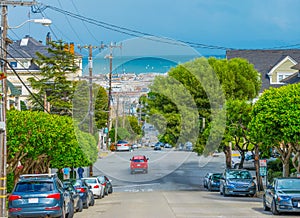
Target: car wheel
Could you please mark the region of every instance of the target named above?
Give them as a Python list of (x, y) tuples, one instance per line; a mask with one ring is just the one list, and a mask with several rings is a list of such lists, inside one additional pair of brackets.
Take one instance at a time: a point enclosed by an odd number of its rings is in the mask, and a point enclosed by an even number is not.
[(82, 212), (83, 208), (83, 203), (81, 199), (79, 199), (78, 204), (78, 206), (76, 212)]
[(220, 187), (220, 195), (223, 195), (223, 188), (221, 189)]
[(280, 214), (276, 207), (276, 203), (274, 198), (271, 205), (271, 210), (273, 215), (279, 215)]
[(235, 164), (234, 167), (235, 169), (239, 169), (239, 164)]
[(110, 194), (113, 193), (113, 188), (111, 187), (109, 191)]
[(223, 196), (226, 197), (228, 196), (228, 193), (227, 195), (226, 190), (224, 186), (223, 188)]
[(89, 205), (91, 200), (88, 196), (85, 204), (83, 204), (83, 207), (84, 209), (88, 209), (89, 207)]
[(266, 200), (264, 195), (263, 197), (263, 207), (264, 211), (269, 211), (270, 209), (266, 204)]
[(109, 191), (107, 187), (105, 190), (105, 195), (108, 195), (109, 193)]
[(208, 188), (206, 188), (210, 191), (212, 191), (210, 182), (208, 185)]
[(92, 195), (89, 205), (90, 206), (94, 206), (95, 200), (93, 195)]
[(69, 210), (67, 215), (66, 218), (73, 218), (74, 214), (74, 207), (73, 202), (70, 202), (69, 205)]
[(63, 205), (62, 208), (62, 215), (58, 218), (65, 218), (66, 216), (65, 209), (65, 205)]

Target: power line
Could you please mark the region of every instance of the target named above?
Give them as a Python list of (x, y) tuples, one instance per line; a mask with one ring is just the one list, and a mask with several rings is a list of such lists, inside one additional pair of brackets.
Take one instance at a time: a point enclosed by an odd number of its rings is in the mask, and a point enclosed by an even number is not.
[[(119, 26), (101, 21), (90, 18), (77, 14), (64, 10), (58, 8), (53, 6), (48, 5), (44, 7), (44, 10), (48, 8), (55, 11), (72, 17), (100, 27), (123, 34), (124, 34), (135, 37), (142, 37), (146, 39), (163, 43), (176, 45), (181, 46), (190, 46), (196, 48), (216, 49), (219, 50), (231, 50), (235, 48), (231, 48), (227, 47), (213, 45), (209, 45), (201, 43), (192, 42), (181, 40), (175, 40), (160, 36), (148, 33), (135, 30)], [(156, 38), (151, 38), (151, 37), (155, 37)], [(33, 12), (35, 11), (34, 9)]]

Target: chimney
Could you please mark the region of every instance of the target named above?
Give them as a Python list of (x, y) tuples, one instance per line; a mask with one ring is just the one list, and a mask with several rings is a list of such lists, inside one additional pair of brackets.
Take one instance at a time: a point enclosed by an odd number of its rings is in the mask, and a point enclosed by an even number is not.
[(51, 39), (51, 37), (50, 32), (48, 32), (46, 36), (46, 45), (49, 45), (49, 42), (53, 41)]

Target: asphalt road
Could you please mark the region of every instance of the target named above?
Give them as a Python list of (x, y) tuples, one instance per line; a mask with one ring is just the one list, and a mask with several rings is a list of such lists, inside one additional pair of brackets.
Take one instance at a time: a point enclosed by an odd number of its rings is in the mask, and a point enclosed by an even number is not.
[[(120, 192), (114, 193), (102, 199), (97, 199), (95, 205), (88, 209), (74, 215), (74, 218), (99, 218), (112, 218), (116, 217), (129, 218), (189, 218), (240, 218), (256, 218), (273, 217), (271, 213), (263, 210), (262, 203), (260, 198), (240, 197), (223, 197), (218, 192), (198, 191), (156, 191), (154, 192)], [(299, 217), (299, 214), (286, 214), (279, 217)]]
[[(272, 217), (271, 212), (264, 211), (262, 205), (262, 199), (259, 197), (253, 197), (237, 196), (225, 197), (217, 192), (210, 192), (204, 189), (203, 184), (203, 178), (207, 172), (222, 172), (225, 167), (225, 160), (224, 154), (219, 154), (213, 157), (199, 157), (195, 153), (171, 150), (155, 151), (151, 149), (139, 149), (132, 152), (118, 152), (109, 154), (107, 157), (100, 159), (94, 164), (93, 175), (105, 174), (111, 179), (114, 187), (114, 192), (102, 199), (96, 199), (94, 206), (75, 214), (73, 218), (94, 218), (99, 217), (110, 218), (114, 217), (131, 218), (139, 217), (148, 218), (170, 218), (174, 217), (179, 218), (201, 217), (236, 218), (249, 218)], [(129, 160), (132, 156), (138, 154), (146, 155), (149, 159), (149, 170), (148, 174), (137, 174), (131, 175), (129, 168)], [(299, 214), (285, 214), (279, 217), (299, 217)]]

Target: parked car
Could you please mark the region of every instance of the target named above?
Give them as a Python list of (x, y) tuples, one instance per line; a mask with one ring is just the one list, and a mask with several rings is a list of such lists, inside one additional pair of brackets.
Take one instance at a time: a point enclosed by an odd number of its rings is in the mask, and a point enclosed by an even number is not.
[(219, 191), (220, 189), (220, 179), (222, 175), (222, 173), (214, 173), (209, 177), (208, 181), (207, 188), (209, 191)]
[(160, 145), (156, 146), (158, 145), (155, 145), (154, 148), (155, 151), (159, 151), (162, 150)]
[(79, 190), (76, 190), (75, 188), (70, 181), (64, 181), (63, 184), (65, 189), (69, 191), (74, 208), (74, 211), (77, 212), (81, 212), (83, 209), (83, 204), (82, 199), (81, 199), (79, 194)]
[(226, 169), (222, 175), (220, 179), (220, 194), (225, 196), (232, 195), (245, 195), (254, 196), (256, 192), (256, 184), (254, 181), (254, 179), (248, 170), (242, 169)]
[(84, 180), (80, 179), (75, 179), (77, 180), (71, 180), (71, 182), (76, 190), (77, 190), (81, 199), (83, 204), (83, 208), (86, 209), (90, 207), (88, 206), (93, 206), (94, 204), (94, 196), (92, 191), (89, 187), (89, 186)]
[(97, 177), (100, 182), (104, 187), (104, 194), (107, 195), (113, 192), (113, 187), (110, 179), (106, 178), (108, 177), (104, 175), (101, 175), (97, 176)]
[[(243, 168), (246, 169), (255, 169), (255, 161), (254, 156), (251, 152), (247, 152), (245, 155), (244, 163), (243, 164)], [(232, 167), (236, 169), (238, 169), (241, 161), (241, 156), (239, 155), (237, 155), (232, 157)]]
[(207, 173), (204, 178), (203, 183), (204, 188), (208, 188), (208, 182), (210, 178), (210, 176), (214, 173)]
[(189, 141), (185, 143), (185, 150), (188, 151), (192, 151), (193, 150), (193, 146), (192, 142)]
[(97, 177), (84, 177), (86, 178), (82, 178), (89, 186), (91, 190), (92, 191), (94, 196), (95, 196), (99, 199), (103, 198), (104, 196), (104, 188), (100, 182)]
[(300, 212), (300, 178), (275, 178), (271, 184), (267, 186), (267, 188), (263, 196), (263, 206), (265, 211), (267, 211), (271, 210), (271, 211), (274, 215), (278, 215), (282, 212)]
[(116, 145), (116, 151), (129, 151), (131, 150), (131, 146), (129, 142), (124, 140), (119, 140)]
[(130, 166), (131, 174), (136, 173), (134, 172), (139, 172), (148, 173), (148, 162), (149, 158), (145, 158), (147, 157), (143, 155), (136, 155), (138, 156), (133, 156), (130, 160)]
[(25, 175), (21, 175), (12, 192), (9, 197), (8, 204), (8, 216), (12, 218), (27, 217), (64, 217), (73, 218), (74, 210), (70, 194), (64, 187), (63, 184), (56, 174), (27, 174)]
[(164, 148), (172, 148), (172, 145), (168, 144), (170, 143), (165, 143), (167, 144), (164, 144)]

